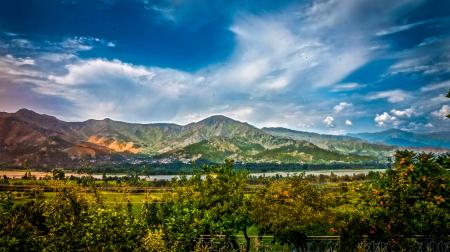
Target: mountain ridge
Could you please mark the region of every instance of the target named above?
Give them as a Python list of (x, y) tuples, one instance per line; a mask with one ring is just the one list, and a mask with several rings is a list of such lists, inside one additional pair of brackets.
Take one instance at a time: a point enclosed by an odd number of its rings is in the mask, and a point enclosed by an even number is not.
[(391, 145), (403, 147), (411, 147), (422, 148), (426, 147), (433, 148), (441, 148), (450, 149), (450, 131), (444, 131), (424, 133), (419, 133), (397, 129), (389, 129), (384, 131), (369, 133), (359, 133), (347, 134), (350, 136), (362, 139), (366, 141)]
[(0, 113), (0, 164), (9, 164), (22, 165), (27, 162), (36, 165), (45, 165), (52, 164), (62, 166), (78, 165), (83, 160), (90, 160), (94, 163), (105, 164), (128, 160), (136, 155), (161, 162), (189, 162), (199, 160), (210, 162), (220, 162), (227, 157), (241, 162), (262, 163), (316, 163), (339, 162), (363, 162), (383, 159), (392, 152), (393, 148), (380, 144), (375, 144), (350, 136), (325, 135), (282, 128), (258, 128), (248, 123), (239, 121), (222, 115), (214, 115), (199, 121), (181, 125), (170, 123), (132, 123), (117, 121), (107, 118), (100, 120), (91, 119), (80, 122), (67, 122), (46, 114), (40, 114), (28, 109), (21, 109), (14, 113)]
[(370, 143), (358, 138), (342, 135), (334, 135), (320, 134), (312, 132), (299, 131), (280, 127), (264, 127), (263, 130), (273, 135), (282, 137), (286, 137), (298, 140), (303, 140), (308, 141), (324, 149), (341, 152), (342, 153), (377, 157), (378, 158), (382, 158), (391, 154), (394, 148), (388, 146), (377, 144)]

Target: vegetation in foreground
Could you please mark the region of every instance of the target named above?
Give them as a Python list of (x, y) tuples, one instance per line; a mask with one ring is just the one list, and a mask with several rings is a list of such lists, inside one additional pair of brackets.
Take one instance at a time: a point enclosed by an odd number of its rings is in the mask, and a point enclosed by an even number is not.
[[(398, 251), (413, 247), (418, 235), (444, 240), (450, 235), (450, 173), (450, 156), (398, 151), (392, 168), (367, 180), (348, 182), (316, 183), (311, 177), (295, 176), (284, 178), (266, 178), (256, 181), (248, 178), (248, 172), (233, 169), (233, 163), (229, 160), (223, 165), (205, 167), (202, 173), (172, 181), (170, 193), (163, 193), (159, 199), (143, 199), (141, 204), (133, 206), (133, 200), (126, 193), (119, 204), (109, 204), (97, 186), (87, 183), (89, 190), (70, 181), (61, 180), (63, 176), (56, 172), (53, 177), (60, 180), (44, 181), (47, 186), (52, 186), (55, 192), (50, 198), (39, 189), (33, 189), (30, 200), (17, 200), (12, 192), (1, 192), (0, 203), (0, 251), (60, 251), (65, 250), (110, 251), (193, 251), (221, 247), (225, 241), (231, 249), (252, 250), (256, 247), (250, 241), (249, 232), (256, 232), (260, 235), (272, 235), (275, 242), (299, 250), (304, 247), (307, 237), (313, 235), (336, 235), (341, 237), (340, 250), (353, 251), (363, 235), (372, 240), (388, 242), (390, 249)], [(238, 233), (243, 235), (246, 245), (238, 247)], [(198, 243), (205, 236), (214, 238)]]

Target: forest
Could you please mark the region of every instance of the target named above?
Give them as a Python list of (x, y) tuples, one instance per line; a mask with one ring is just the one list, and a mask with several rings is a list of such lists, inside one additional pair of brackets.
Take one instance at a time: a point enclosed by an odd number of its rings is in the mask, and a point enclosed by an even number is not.
[(21, 180), (14, 180), (5, 176), (1, 179), (0, 214), (0, 251), (239, 251), (325, 251), (319, 248), (315, 250), (311, 248), (311, 240), (332, 239), (333, 248), (328, 251), (361, 251), (361, 242), (378, 242), (385, 245), (386, 251), (414, 251), (425, 239), (448, 245), (450, 232), (450, 154), (417, 153), (404, 150), (396, 152), (393, 164), (386, 172), (342, 177), (328, 176), (250, 177), (247, 170), (234, 168), (233, 161), (227, 160), (222, 165), (206, 165), (193, 176), (174, 179), (169, 182), (154, 182), (141, 180), (137, 177), (96, 180), (92, 178), (65, 178), (63, 170), (54, 170), (52, 177), (37, 180), (28, 172)]

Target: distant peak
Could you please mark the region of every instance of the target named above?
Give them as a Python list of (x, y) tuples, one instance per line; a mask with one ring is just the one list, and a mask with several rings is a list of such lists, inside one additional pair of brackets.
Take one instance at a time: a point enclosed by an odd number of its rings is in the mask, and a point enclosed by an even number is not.
[(44, 116), (40, 114), (28, 109), (22, 108), (20, 109), (14, 114), (20, 117), (27, 118), (29, 118), (42, 116)]
[(11, 114), (14, 115), (16, 117), (21, 119), (21, 120), (37, 122), (39, 123), (43, 123), (44, 121), (49, 122), (55, 122), (53, 121), (58, 120), (56, 117), (45, 114), (41, 114), (28, 109), (22, 108), (23, 109), (19, 109), (16, 113)]
[(404, 133), (409, 131), (400, 130), (402, 129), (390, 128), (392, 129), (388, 129), (383, 132), (390, 133)]
[(209, 123), (218, 122), (237, 122), (237, 121), (231, 118), (227, 117), (223, 115), (212, 115), (200, 121), (201, 122), (211, 122)]
[(206, 118), (207, 120), (208, 118), (215, 119), (232, 119), (224, 115), (218, 114), (216, 114), (218, 115), (213, 115)]
[(24, 108), (19, 109), (16, 113), (17, 114), (37, 114), (37, 113), (31, 110)]

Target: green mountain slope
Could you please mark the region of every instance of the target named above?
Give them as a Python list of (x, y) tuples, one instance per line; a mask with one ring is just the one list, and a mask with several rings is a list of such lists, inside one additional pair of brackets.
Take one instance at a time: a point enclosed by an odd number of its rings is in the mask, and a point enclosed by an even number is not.
[(381, 144), (370, 143), (354, 137), (338, 135), (330, 135), (299, 131), (283, 128), (263, 128), (264, 131), (275, 136), (283, 137), (311, 142), (321, 148), (346, 154), (351, 154), (363, 156), (368, 156), (380, 158), (390, 155), (394, 149), (393, 147)]
[(252, 163), (314, 163), (341, 162), (361, 162), (370, 160), (372, 158), (354, 155), (348, 155), (332, 151), (322, 149), (308, 142), (267, 136), (268, 140), (263, 142), (259, 141), (253, 142), (251, 139), (238, 137), (230, 138), (215, 137), (192, 144), (180, 149), (162, 154), (157, 158), (165, 158), (171, 160), (202, 160), (214, 162), (221, 162), (226, 158), (230, 158), (241, 162)]

